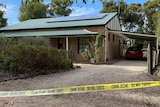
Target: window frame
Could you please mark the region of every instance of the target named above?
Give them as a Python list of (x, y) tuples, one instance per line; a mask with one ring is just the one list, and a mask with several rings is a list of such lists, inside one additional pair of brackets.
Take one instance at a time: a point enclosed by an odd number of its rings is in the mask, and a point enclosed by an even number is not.
[[(90, 38), (91, 37), (78, 37), (78, 53), (80, 53), (84, 51), (87, 45), (88, 46), (89, 46)], [(82, 48), (84, 49), (79, 49)]]

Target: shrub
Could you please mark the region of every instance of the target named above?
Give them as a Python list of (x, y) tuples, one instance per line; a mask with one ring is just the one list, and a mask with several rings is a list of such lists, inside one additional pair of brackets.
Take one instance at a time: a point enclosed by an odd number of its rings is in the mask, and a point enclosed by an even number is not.
[(85, 50), (82, 52), (81, 53), (81, 54), (84, 59), (91, 60), (89, 59), (93, 58), (93, 56), (90, 51), (89, 46), (86, 46)]
[(28, 44), (20, 42), (15, 43), (17, 44), (7, 45), (0, 45), (0, 65), (1, 69), (9, 70), (9, 71), (13, 73), (20, 74), (26, 73), (29, 74), (34, 73), (36, 74), (41, 72), (42, 71), (62, 69), (68, 69), (72, 67), (72, 63), (70, 59), (67, 56), (67, 51), (63, 50), (59, 50), (49, 46), (43, 45), (38, 45)]
[(32, 45), (45, 46), (51, 46), (49, 39), (42, 37), (25, 37), (17, 39), (20, 41), (18, 42), (21, 42), (27, 45)]
[(0, 36), (0, 46), (2, 47), (3, 46), (7, 46), (11, 45), (18, 44), (18, 39), (16, 38), (6, 38), (2, 36)]
[(101, 33), (100, 33), (96, 36), (96, 40), (90, 43), (90, 49), (89, 46), (86, 46), (85, 50), (82, 52), (81, 53), (81, 54), (84, 59), (88, 59), (87, 60), (92, 62), (92, 59), (94, 63), (99, 63), (100, 55), (100, 48), (102, 44), (102, 37), (103, 37)]

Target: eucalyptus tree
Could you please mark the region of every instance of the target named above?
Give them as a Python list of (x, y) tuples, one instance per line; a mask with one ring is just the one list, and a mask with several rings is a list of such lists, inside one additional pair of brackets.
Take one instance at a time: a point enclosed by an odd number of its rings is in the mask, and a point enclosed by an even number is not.
[(43, 0), (22, 0), (21, 3), (21, 5), (19, 9), (20, 13), (19, 11), (19, 19), (20, 21), (24, 21), (30, 19), (36, 19), (41, 18), (52, 17), (67, 16), (73, 11), (70, 8), (70, 7), (73, 3), (75, 1), (71, 0), (51, 0), (51, 2), (47, 4), (44, 4)]
[(24, 21), (30, 19), (47, 18), (46, 17), (47, 7), (44, 3), (39, 1), (40, 0), (34, 0), (31, 2), (32, 1), (28, 2), (22, 2), (22, 3), (19, 9), (19, 19), (20, 21)]
[(122, 20), (127, 23), (125, 23), (127, 27), (126, 29), (129, 29), (129, 31), (133, 31), (143, 33), (144, 18), (144, 15), (142, 9), (142, 5), (138, 3), (136, 4), (132, 3), (134, 4), (130, 4), (128, 5), (126, 10), (127, 12), (123, 15), (124, 19), (122, 19)]
[[(82, 0), (83, 3), (87, 4), (88, 0)], [(97, 0), (98, 1), (100, 2), (108, 1), (108, 0)], [(91, 0), (92, 1), (92, 3), (95, 3), (96, 2), (96, 0)], [(72, 0), (78, 2), (78, 0)], [(119, 0), (122, 1), (122, 0)], [(90, 0), (89, 0), (90, 1)]]
[(148, 1), (144, 3), (144, 11), (146, 19), (145, 27), (145, 31), (148, 33), (153, 34), (155, 33), (156, 26), (158, 19), (158, 14), (160, 14), (160, 0), (148, 0)]
[(29, 4), (33, 2), (37, 2), (42, 3), (44, 1), (42, 0), (22, 0), (21, 3), (22, 4)]
[(53, 17), (65, 16), (69, 16), (69, 15), (72, 11), (70, 7), (73, 3), (73, 0), (51, 0), (51, 3), (48, 4), (48, 14)]
[(110, 12), (118, 12), (119, 17), (120, 19), (120, 23), (123, 28), (128, 31), (137, 31), (138, 28), (143, 26), (143, 19), (142, 8), (141, 4), (130, 4), (128, 5), (127, 3), (123, 2), (124, 1), (118, 2), (118, 3), (113, 0), (109, 0), (108, 2), (103, 2), (103, 9), (99, 12), (103, 13)]
[(107, 2), (102, 2), (103, 6), (103, 9), (99, 12), (103, 13), (110, 12), (118, 12), (118, 7), (116, 2), (113, 1), (115, 0), (111, 0)]
[(3, 27), (7, 25), (7, 18), (4, 18), (5, 11), (3, 10), (7, 7), (5, 5), (1, 4), (0, 5), (0, 27)]

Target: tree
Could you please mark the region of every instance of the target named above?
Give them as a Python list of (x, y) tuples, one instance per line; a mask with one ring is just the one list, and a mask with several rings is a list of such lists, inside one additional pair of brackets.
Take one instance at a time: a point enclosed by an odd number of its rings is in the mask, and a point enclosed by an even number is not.
[(36, 19), (41, 18), (52, 17), (67, 16), (73, 11), (68, 7), (71, 6), (73, 4), (73, 0), (52, 0), (51, 3), (47, 4), (45, 4), (44, 5), (43, 0), (22, 0), (21, 5), (19, 9), (20, 13), (19, 15), (19, 19), (20, 21), (24, 21), (30, 19)]
[(145, 31), (150, 34), (154, 34), (155, 33), (156, 25), (158, 19), (157, 15), (158, 15), (159, 12), (160, 14), (160, 7), (159, 3), (160, 5), (160, 0), (151, 0), (153, 1), (150, 0), (144, 3), (144, 11), (146, 19), (145, 27)]
[(105, 2), (101, 3), (103, 4), (103, 10), (99, 11), (102, 13), (113, 12), (117, 12), (118, 11), (118, 7), (116, 2), (113, 1), (115, 0), (110, 0), (109, 2)]
[(119, 13), (121, 14), (121, 19), (123, 22), (122, 24), (124, 25), (125, 29), (128, 29), (128, 31), (132, 31), (133, 33), (133, 31), (137, 32), (141, 32), (142, 34), (143, 30), (141, 29), (144, 23), (144, 21), (143, 23), (144, 18), (142, 10), (142, 5), (140, 4), (129, 4), (131, 5), (127, 5), (126, 11), (125, 9), (122, 11), (125, 11), (121, 13), (123, 14)]
[(44, 18), (46, 17), (47, 7), (46, 5), (41, 2), (33, 1), (35, 2), (32, 2), (22, 3), (19, 9), (20, 13), (19, 15), (19, 19), (20, 21), (24, 21), (29, 19), (33, 19)]
[(63, 16), (68, 16), (72, 11), (69, 7), (73, 4), (73, 0), (52, 0), (50, 4), (49, 5), (48, 11), (49, 15), (56, 17)]
[(21, 3), (22, 4), (29, 4), (33, 2), (36, 2), (43, 3), (43, 0), (22, 0)]
[[(82, 0), (83, 3), (87, 4), (87, 1), (89, 0)], [(107, 0), (98, 0), (101, 2), (105, 1)], [(96, 2), (94, 1), (96, 0), (92, 0), (92, 3)], [(77, 0), (72, 0), (77, 2), (79, 1)]]
[(141, 13), (142, 8), (141, 4), (131, 4), (129, 5), (124, 2), (123, 1), (118, 3), (113, 0), (111, 0), (107, 2), (103, 2), (103, 10), (99, 11), (102, 13), (111, 12), (119, 12), (120, 23), (123, 28), (128, 31), (132, 31), (133, 33), (134, 29), (136, 31), (138, 30), (135, 28), (139, 28), (136, 26), (142, 27), (143, 23), (143, 17)]
[(0, 4), (1, 9), (0, 12), (0, 27), (3, 27), (7, 25), (7, 18), (4, 18), (4, 13), (3, 9), (7, 7), (2, 4)]

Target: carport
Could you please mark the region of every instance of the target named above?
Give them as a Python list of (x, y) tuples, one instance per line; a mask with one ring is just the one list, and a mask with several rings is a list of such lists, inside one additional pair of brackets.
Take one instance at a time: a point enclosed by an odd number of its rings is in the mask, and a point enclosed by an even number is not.
[[(156, 66), (157, 64), (158, 66), (158, 58), (159, 54), (158, 45), (158, 37), (155, 35), (143, 34), (135, 33), (120, 31), (109, 30), (107, 31), (115, 35), (125, 38), (135, 39), (140, 40), (149, 41), (150, 43), (148, 45), (148, 55), (147, 59), (148, 65), (148, 72), (151, 74), (153, 74), (153, 70)], [(153, 47), (157, 48), (153, 51)]]

